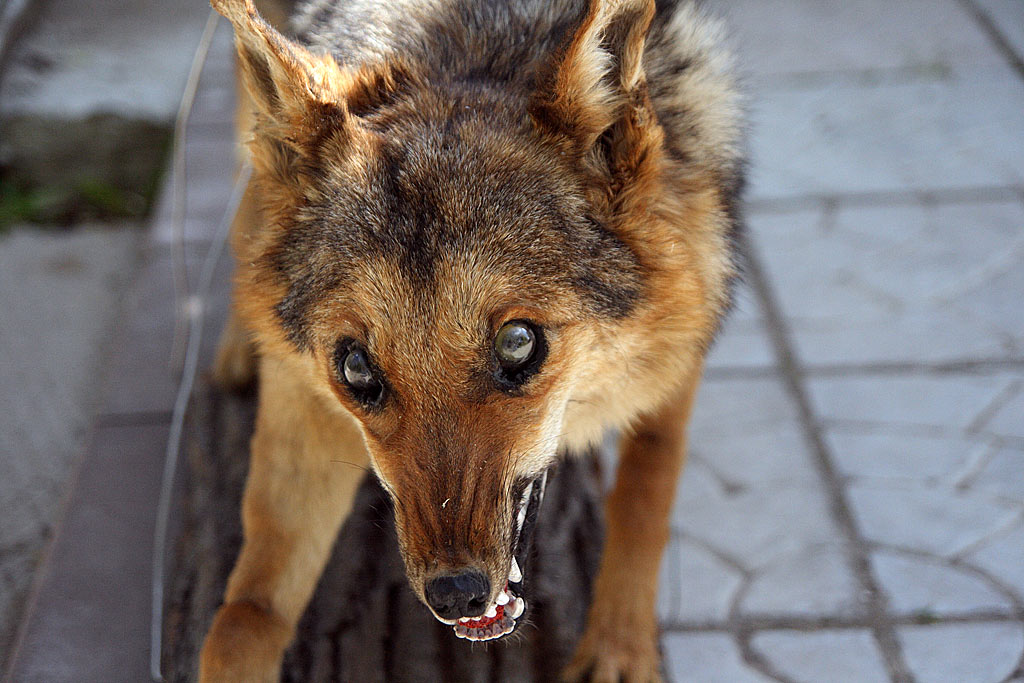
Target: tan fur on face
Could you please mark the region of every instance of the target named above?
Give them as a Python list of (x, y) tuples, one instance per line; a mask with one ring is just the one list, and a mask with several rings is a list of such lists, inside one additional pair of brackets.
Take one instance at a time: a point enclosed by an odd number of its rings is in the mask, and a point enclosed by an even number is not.
[[(539, 472), (561, 450), (577, 451), (597, 442), (609, 427), (623, 427), (664, 400), (695, 365), (727, 303), (726, 284), (733, 273), (724, 236), (728, 220), (716, 186), (691, 178), (665, 155), (662, 130), (646, 87), (640, 57), (653, 11), (652, 3), (626, 3), (613, 7), (597, 2), (552, 70), (551, 95), (532, 100), (533, 112), (543, 109), (542, 128), (553, 121), (575, 138), (589, 164), (581, 169), (581, 188), (610, 183), (602, 192), (585, 189), (596, 212), (626, 244), (645, 272), (645, 292), (634, 313), (623, 319), (598, 319), (585, 313), (572, 291), (549, 283), (520, 280), (484, 254), (462, 254), (441, 265), (428, 301), (386, 255), (366, 263), (349, 263), (349, 284), (309, 312), (307, 326), (322, 379), (321, 394), (329, 390), (362, 421), (377, 469), (399, 502), (400, 531), (410, 570), (469, 562), (490, 567), (507, 566), (509, 487), (518, 477)], [(377, 162), (384, 139), (347, 119), (353, 78), (328, 57), (316, 58), (256, 24), (240, 37), (246, 50), (261, 40), (273, 70), (273, 86), (250, 74), (250, 86), (278, 94), (264, 99), (264, 119), (254, 147), (268, 222), (278, 227), (254, 238), (241, 276), (240, 306), (267, 353), (294, 353), (294, 348), (279, 326), (272, 305), (288, 294), (260, 265), (262, 257), (276, 248), (283, 234), (323, 198), (323, 182), (297, 184), (307, 173), (328, 174), (337, 187), (374, 181), (363, 173)], [(528, 292), (541, 316), (556, 323), (544, 372), (527, 397), (497, 398), (476, 387), (495, 329), (494, 312), (515, 303), (514, 292)], [(391, 383), (396, 403), (378, 415), (363, 415), (339, 384), (331, 353), (335, 339), (353, 337), (365, 344)], [(455, 504), (441, 520), (436, 510), (446, 498), (472, 495), (479, 487), (488, 503), (466, 518)], [(445, 467), (483, 473), (466, 480), (444, 482), (423, 493), (440, 461)], [(290, 111), (289, 147), (300, 159), (281, 160), (280, 125), (271, 120)], [(341, 112), (332, 130), (303, 125), (325, 106)], [(439, 558), (436, 547), (459, 533), (458, 548)], [(484, 153), (499, 156), (521, 154), (516, 148), (497, 146)], [(612, 55), (604, 42), (618, 32), (619, 54)], [(600, 134), (608, 141), (600, 156), (590, 155)], [(489, 135), (483, 130), (469, 134), (486, 147)], [(615, 25), (624, 14), (636, 16), (630, 26)], [(312, 159), (323, 166), (301, 171)], [(518, 164), (534, 163), (527, 153)]]

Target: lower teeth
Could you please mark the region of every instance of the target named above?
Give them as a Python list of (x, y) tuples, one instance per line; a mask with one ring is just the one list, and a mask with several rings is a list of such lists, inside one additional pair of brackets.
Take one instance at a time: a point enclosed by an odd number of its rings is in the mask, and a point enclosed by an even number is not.
[(479, 628), (470, 628), (462, 624), (457, 624), (454, 628), (456, 635), (461, 638), (478, 641), (490, 640), (511, 633), (515, 625), (515, 620), (506, 614), (501, 620), (492, 623), (485, 627)]

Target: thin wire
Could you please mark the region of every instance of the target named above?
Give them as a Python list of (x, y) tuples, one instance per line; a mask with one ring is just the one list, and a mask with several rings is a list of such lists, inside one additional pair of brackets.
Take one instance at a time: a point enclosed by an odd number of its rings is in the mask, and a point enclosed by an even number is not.
[(172, 371), (180, 368), (183, 361), (182, 354), (187, 328), (188, 315), (185, 307), (190, 295), (185, 254), (185, 228), (187, 168), (186, 149), (187, 129), (202, 73), (220, 16), (217, 12), (211, 9), (201, 37), (195, 51), (186, 83), (176, 116), (172, 146), (172, 194), (171, 221), (173, 233), (172, 240), (172, 274), (175, 302), (175, 324), (170, 361)]
[(247, 162), (239, 173), (224, 214), (204, 261), (196, 294), (188, 303), (190, 325), (184, 365), (172, 415), (158, 505), (152, 564), (151, 647), (150, 665), (153, 681), (161, 681), (162, 637), (164, 582), (164, 566), (171, 499), (178, 460), (185, 416), (198, 368), (206, 305), (215, 269), (226, 244), (231, 224), (246, 190), (252, 170)]
[[(175, 290), (177, 321), (187, 321), (187, 340), (178, 389), (172, 414), (161, 484), (153, 546), (150, 640), (150, 673), (153, 680), (159, 682), (163, 680), (161, 669), (163, 628), (164, 568), (170, 507), (179, 454), (185, 414), (196, 376), (207, 301), (215, 269), (225, 247), (230, 228), (251, 175), (251, 167), (247, 164), (240, 170), (223, 216), (204, 259), (195, 296), (189, 294), (184, 263), (184, 220), (187, 174), (185, 166), (185, 155), (187, 127), (201, 75), (219, 18), (218, 13), (211, 11), (194, 57), (176, 120), (172, 166), (173, 190), (172, 226), (175, 232)], [(176, 324), (176, 338), (180, 331)]]

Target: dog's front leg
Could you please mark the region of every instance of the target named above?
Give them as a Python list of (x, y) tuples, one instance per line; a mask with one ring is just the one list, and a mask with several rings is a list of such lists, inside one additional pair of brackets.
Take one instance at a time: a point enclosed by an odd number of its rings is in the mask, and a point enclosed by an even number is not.
[(616, 483), (606, 502), (607, 533), (600, 567), (585, 631), (565, 676), (571, 680), (646, 682), (660, 680), (655, 605), (661, 559), (670, 534), (669, 518), (678, 479), (684, 463), (686, 448), (686, 427), (701, 374), (698, 367), (678, 393), (655, 412), (642, 418), (622, 443)]
[(321, 573), (340, 525), (350, 510), (355, 493), (364, 475), (367, 458), (361, 435), (353, 419), (328, 406), (303, 385), (303, 373), (296, 362), (271, 358), (260, 360), (261, 395), (243, 504), (244, 545), (228, 582), (224, 605), (218, 610), (203, 647), (200, 660), (200, 681), (277, 681), (283, 652), (293, 637), (294, 630)]

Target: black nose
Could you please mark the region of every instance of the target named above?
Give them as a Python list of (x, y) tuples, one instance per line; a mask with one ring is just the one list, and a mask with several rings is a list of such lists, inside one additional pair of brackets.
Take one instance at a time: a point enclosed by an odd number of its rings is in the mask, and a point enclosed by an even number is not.
[(481, 572), (470, 570), (453, 575), (440, 576), (428, 582), (425, 587), (425, 596), (430, 607), (441, 617), (447, 619), (457, 619), (461, 617), (474, 617), (482, 615), (488, 606), (488, 599), (490, 592), (489, 581)]

